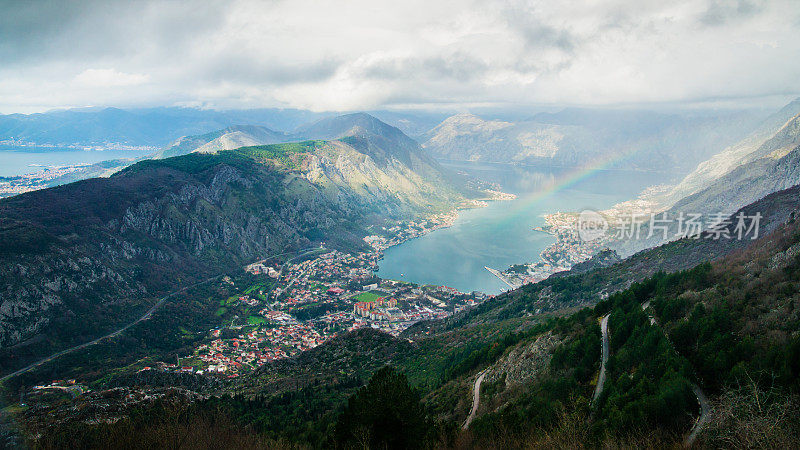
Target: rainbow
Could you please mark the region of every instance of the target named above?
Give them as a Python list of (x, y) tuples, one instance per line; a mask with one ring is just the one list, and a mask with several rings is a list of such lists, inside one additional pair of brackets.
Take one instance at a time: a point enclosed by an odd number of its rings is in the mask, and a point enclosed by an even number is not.
[(524, 196), (520, 202), (515, 202), (508, 212), (503, 222), (514, 220), (520, 215), (525, 213), (542, 201), (561, 191), (568, 189), (600, 172), (608, 170), (629, 159), (637, 153), (639, 149), (633, 149), (626, 151), (604, 156), (600, 158), (588, 165), (572, 169), (563, 174), (556, 176), (553, 182), (532, 194)]

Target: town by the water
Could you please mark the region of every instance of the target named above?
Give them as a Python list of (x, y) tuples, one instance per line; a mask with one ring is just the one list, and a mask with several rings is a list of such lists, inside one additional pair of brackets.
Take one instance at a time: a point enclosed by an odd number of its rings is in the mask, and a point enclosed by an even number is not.
[(221, 282), (234, 286), (238, 283), (247, 283), (235, 288), (244, 294), (221, 299), (217, 315), (227, 318), (233, 310), (237, 312), (223, 325), (208, 330), (206, 338), (191, 354), (181, 355), (174, 361), (160, 361), (141, 367), (140, 372), (149, 370), (191, 373), (232, 378), (250, 371), (269, 361), (290, 357), (300, 352), (313, 348), (342, 333), (365, 327), (378, 329), (396, 336), (419, 321), (444, 318), (483, 301), (490, 297), (480, 292), (464, 293), (447, 286), (418, 285), (401, 281), (381, 279), (374, 275), (384, 249), (450, 224), (456, 217), (455, 213), (440, 215), (419, 221), (412, 221), (381, 229), (381, 233), (365, 237), (364, 241), (371, 247), (371, 251), (351, 254), (324, 248), (309, 249), (288, 260), (268, 259), (248, 265), (245, 269), (248, 275), (237, 280), (226, 276)]

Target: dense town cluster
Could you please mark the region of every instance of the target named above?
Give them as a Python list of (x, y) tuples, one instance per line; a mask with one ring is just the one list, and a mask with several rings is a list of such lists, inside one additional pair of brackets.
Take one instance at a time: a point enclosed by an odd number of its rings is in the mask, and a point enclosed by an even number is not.
[(554, 273), (567, 270), (576, 264), (586, 261), (606, 247), (608, 239), (600, 239), (589, 241), (581, 239), (577, 226), (577, 215), (570, 213), (559, 212), (545, 216), (546, 225), (542, 227), (534, 227), (535, 231), (551, 234), (556, 238), (556, 242), (544, 249), (540, 254), (540, 258), (537, 262), (514, 266), (501, 273), (503, 279), (513, 287), (517, 287), (529, 283), (537, 282), (545, 279)]
[[(94, 164), (89, 163), (72, 165), (52, 166), (30, 165), (32, 172), (10, 177), (0, 177), (0, 198), (8, 197), (53, 186), (64, 183), (56, 181), (62, 178), (86, 169)], [(18, 139), (10, 139), (0, 140), (0, 149), (25, 152), (46, 150), (79, 152), (83, 151), (100, 152), (107, 150), (130, 151), (132, 156), (147, 152), (155, 152), (158, 147), (146, 146), (134, 146), (117, 143), (83, 144), (78, 143), (66, 144), (33, 143)]]
[[(288, 357), (317, 346), (341, 333), (364, 327), (372, 327), (396, 336), (418, 321), (443, 318), (486, 299), (480, 292), (466, 294), (446, 286), (420, 286), (404, 282), (380, 279), (374, 275), (383, 246), (396, 240), (370, 236), (365, 239), (376, 251), (352, 254), (320, 249), (312, 256), (281, 262), (265, 260), (247, 266), (249, 285), (236, 286), (244, 295), (222, 300), (218, 314), (224, 317), (228, 309), (245, 308), (248, 316), (236, 316), (222, 326), (209, 330), (207, 338), (192, 354), (181, 357), (177, 363), (159, 365), (160, 370), (198, 373), (229, 377), (236, 377), (269, 361)], [(411, 237), (447, 223), (448, 215), (436, 219), (389, 228), (386, 232)], [(228, 279), (228, 283), (245, 283)]]
[(7, 197), (41, 189), (48, 187), (50, 182), (59, 178), (78, 171), (86, 167), (88, 165), (69, 165), (71, 166), (47, 167), (35, 172), (18, 176), (6, 178), (0, 178), (0, 198)]
[(388, 248), (410, 239), (418, 237), (440, 228), (451, 226), (458, 216), (457, 211), (453, 211), (432, 216), (425, 219), (415, 220), (389, 227), (381, 227), (376, 234), (365, 237), (364, 241), (374, 249), (378, 254)]
[(85, 151), (122, 150), (126, 151), (153, 152), (159, 149), (158, 147), (148, 146), (136, 146), (113, 142), (91, 143), (60, 143), (56, 144), (43, 142), (32, 142), (12, 137), (8, 139), (0, 140), (0, 147), (4, 149), (35, 150), (47, 149), (60, 150)]

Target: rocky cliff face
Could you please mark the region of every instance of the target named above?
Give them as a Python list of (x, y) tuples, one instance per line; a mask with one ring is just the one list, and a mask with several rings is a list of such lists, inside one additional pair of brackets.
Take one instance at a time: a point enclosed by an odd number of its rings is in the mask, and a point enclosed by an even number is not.
[(106, 261), (59, 247), (47, 255), (25, 255), (16, 259), (13, 264), (3, 264), (0, 268), (0, 275), (4, 281), (0, 311), (0, 346), (6, 347), (46, 331), (53, 323), (66, 319), (67, 310), (79, 316), (85, 307), (82, 303), (97, 297), (99, 292), (114, 292), (122, 298), (136, 298), (146, 294), (147, 290), (128, 269), (111, 268)]
[[(0, 205), (6, 225), (1, 236), (6, 248), (0, 259), (2, 303), (0, 307), (0, 346), (7, 347), (39, 333), (60, 322), (55, 340), (80, 340), (124, 320), (174, 284), (176, 279), (193, 280), (274, 252), (310, 245), (309, 235), (332, 232), (353, 216), (327, 201), (307, 182), (289, 196), (275, 190), (285, 178), (279, 174), (248, 174), (240, 168), (220, 164), (193, 176), (160, 168), (156, 177), (151, 168), (141, 173), (123, 173), (97, 184), (83, 182), (63, 187), (70, 195), (91, 197), (113, 195), (122, 205), (115, 211), (87, 211), (83, 217), (63, 216), (63, 222), (46, 224), (47, 217), (57, 220), (60, 209), (80, 207), (59, 195), (60, 203), (47, 205), (45, 195), (19, 196), (14, 203)], [(162, 175), (176, 179), (166, 190), (140, 199), (131, 199), (126, 195), (138, 186), (130, 182), (141, 177), (160, 179)], [(14, 240), (16, 234), (26, 235), (39, 232), (47, 243), (38, 247), (24, 240)], [(86, 320), (72, 337), (61, 336), (74, 326), (74, 319)], [(340, 237), (355, 243), (356, 238), (343, 231)]]
[(201, 136), (185, 137), (164, 152), (165, 156), (172, 153), (209, 153), (277, 142), (325, 140), (326, 144), (315, 145), (312, 152), (304, 148), (292, 160), (293, 165), (301, 170), (304, 178), (322, 187), (330, 199), (353, 194), (348, 201), (359, 203), (366, 198), (394, 205), (396, 213), (409, 213), (411, 209), (436, 207), (443, 200), (459, 203), (460, 193), (453, 186), (463, 184), (446, 171), (421, 148), (418, 143), (399, 130), (366, 113), (354, 113), (320, 120), (304, 126), (291, 135), (282, 135), (260, 127), (247, 126), (231, 127)]

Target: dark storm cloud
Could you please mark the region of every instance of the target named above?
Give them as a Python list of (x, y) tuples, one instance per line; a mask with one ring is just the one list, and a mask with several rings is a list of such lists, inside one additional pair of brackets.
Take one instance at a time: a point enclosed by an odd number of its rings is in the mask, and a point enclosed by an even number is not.
[(545, 49), (549, 48), (556, 49), (568, 54), (573, 52), (574, 49), (580, 45), (579, 39), (567, 29), (559, 28), (543, 23), (536, 16), (534, 12), (528, 9), (518, 8), (513, 8), (507, 13), (508, 22), (524, 39), (526, 44), (529, 49)]
[(469, 81), (484, 75), (489, 68), (486, 63), (463, 53), (455, 53), (453, 54), (422, 58), (412, 57), (388, 57), (369, 62), (360, 72), (367, 78), (385, 80), (402, 80), (424, 78), (445, 79), (461, 81)]
[(11, 1), (2, 3), (2, 14), (0, 14), (0, 57), (7, 65), (22, 62), (30, 58), (38, 59), (51, 53), (56, 41), (61, 41), (65, 33), (69, 32), (79, 24), (79, 19), (86, 16), (91, 9), (94, 2), (72, 3), (53, 1)]
[(251, 55), (243, 54), (232, 55), (228, 54), (210, 58), (202, 62), (196, 71), (197, 76), (212, 82), (272, 83), (281, 84), (296, 82), (317, 82), (326, 80), (332, 77), (345, 61), (341, 59), (330, 57), (315, 61), (288, 63), (275, 59), (253, 59)]
[(184, 47), (199, 34), (213, 28), (224, 15), (223, 3), (215, 1), (205, 1), (192, 7), (186, 2), (167, 2), (103, 0), (59, 1), (12, 1), (5, 4), (0, 19), (0, 58), (5, 64), (12, 65), (44, 61), (99, 59), (124, 55), (134, 55), (143, 51), (167, 51)]

